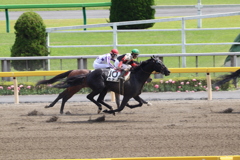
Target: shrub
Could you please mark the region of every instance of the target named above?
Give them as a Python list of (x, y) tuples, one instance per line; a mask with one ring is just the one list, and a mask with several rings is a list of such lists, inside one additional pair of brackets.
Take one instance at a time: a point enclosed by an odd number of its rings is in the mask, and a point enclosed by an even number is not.
[[(27, 82), (29, 83), (19, 83), (18, 86), (18, 91), (19, 95), (35, 95), (52, 94), (57, 94), (61, 93), (61, 92), (66, 89), (62, 89), (54, 88), (50, 87), (53, 85), (43, 85), (35, 86), (35, 83)], [(13, 95), (14, 93), (14, 86), (12, 82), (3, 82), (5, 83), (0, 83), (0, 95)], [(90, 93), (91, 89), (87, 88), (83, 88), (77, 93), (83, 93), (81, 94)]]
[[(207, 89), (207, 85), (206, 78), (204, 77), (198, 77), (196, 78), (188, 78), (162, 79), (153, 79), (153, 81), (149, 83), (145, 83), (143, 87), (143, 92), (189, 92), (206, 91)], [(52, 88), (51, 85), (42, 85), (35, 87), (35, 83), (27, 82), (29, 83), (20, 83), (18, 86), (19, 94), (22, 95), (26, 95), (47, 94), (57, 94), (61, 93), (64, 89), (62, 89)], [(14, 94), (14, 87), (12, 82), (3, 82), (1, 83), (0, 84), (0, 95), (10, 95)], [(230, 82), (228, 82), (219, 87), (213, 88), (213, 90), (218, 91), (225, 91), (233, 88)], [(91, 88), (82, 88), (78, 93), (86, 94), (91, 92)], [(212, 84), (220, 80), (216, 78), (212, 78)]]
[[(141, 20), (154, 19), (155, 11), (155, 9), (152, 9), (151, 6), (154, 5), (154, 0), (111, 0), (112, 4), (110, 8), (110, 18), (109, 16), (110, 22), (133, 21), (138, 20)], [(147, 24), (128, 25), (122, 26), (118, 26), (118, 29), (143, 29), (152, 27), (155, 24), (153, 23), (149, 23)]]
[[(24, 12), (18, 19), (14, 27), (15, 29), (15, 34), (16, 36), (15, 41), (11, 49), (11, 57), (16, 57), (37, 56), (47, 56), (49, 52), (48, 51), (46, 44), (46, 40), (47, 36), (46, 32), (46, 28), (41, 17), (37, 13), (33, 12)], [(27, 68), (26, 67), (26, 61), (16, 61), (16, 60), (11, 62), (12, 66), (17, 70), (34, 70), (43, 68), (43, 61), (41, 60), (34, 60), (28, 61)]]
[[(206, 77), (198, 77), (196, 78), (185, 78), (167, 79), (155, 79), (150, 83), (146, 83), (144, 86), (143, 91), (146, 92), (186, 92), (190, 92), (205, 91), (208, 89), (207, 86)], [(219, 86), (212, 88), (212, 90), (217, 91), (223, 91), (231, 89), (232, 86), (231, 86), (229, 82)], [(212, 78), (212, 84), (220, 80), (217, 78)]]

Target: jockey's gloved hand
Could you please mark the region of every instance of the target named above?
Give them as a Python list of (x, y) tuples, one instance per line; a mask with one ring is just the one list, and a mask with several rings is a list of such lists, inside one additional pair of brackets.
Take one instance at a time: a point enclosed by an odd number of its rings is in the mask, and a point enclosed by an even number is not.
[(120, 70), (121, 72), (122, 68), (120, 67), (116, 67), (116, 70)]

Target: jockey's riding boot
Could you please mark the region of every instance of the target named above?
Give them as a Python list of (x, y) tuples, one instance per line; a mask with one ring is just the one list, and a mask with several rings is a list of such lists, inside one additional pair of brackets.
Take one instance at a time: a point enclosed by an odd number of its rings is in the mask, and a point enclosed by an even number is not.
[(124, 76), (126, 72), (125, 70), (122, 70), (121, 75), (120, 73), (119, 79), (124, 80)]

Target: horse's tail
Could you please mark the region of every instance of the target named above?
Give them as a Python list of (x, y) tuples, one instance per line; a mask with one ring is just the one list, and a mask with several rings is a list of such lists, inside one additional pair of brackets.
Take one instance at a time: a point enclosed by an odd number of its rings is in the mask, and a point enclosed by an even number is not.
[(73, 70), (69, 70), (69, 71), (62, 73), (48, 80), (44, 80), (38, 81), (39, 82), (35, 85), (46, 84), (51, 84), (56, 82), (59, 81), (59, 80), (64, 78), (68, 76)]
[(213, 87), (220, 86), (227, 82), (228, 82), (233, 79), (237, 78), (240, 74), (240, 69), (238, 69), (238, 70), (229, 75), (227, 75), (223, 76), (222, 80), (219, 81), (214, 84), (213, 83)]
[(88, 74), (83, 74), (85, 75), (79, 75), (67, 78), (65, 81), (61, 82), (60, 83), (53, 86), (51, 87), (58, 88), (66, 88), (74, 86), (81, 85), (83, 82), (84, 84), (85, 79), (87, 75)]

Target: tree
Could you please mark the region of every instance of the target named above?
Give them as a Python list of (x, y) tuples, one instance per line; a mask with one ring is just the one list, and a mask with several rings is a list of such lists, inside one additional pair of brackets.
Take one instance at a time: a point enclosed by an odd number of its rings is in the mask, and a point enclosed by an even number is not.
[[(141, 20), (154, 19), (155, 11), (155, 9), (152, 9), (151, 6), (154, 5), (154, 0), (111, 0), (112, 4), (110, 8), (110, 18), (109, 16), (110, 22), (133, 21), (138, 20)], [(143, 29), (152, 27), (155, 24), (153, 23), (149, 23), (147, 24), (128, 25), (124, 26), (118, 26), (118, 29)]]
[[(14, 29), (15, 27), (15, 37), (16, 35), (15, 41), (11, 49), (11, 57), (16, 57), (35, 56), (46, 56), (49, 54), (46, 43), (47, 34), (46, 33), (46, 27), (41, 16), (34, 12), (25, 12), (20, 16), (15, 24)], [(34, 70), (43, 68), (43, 61), (41, 60), (34, 60), (28, 61), (28, 63), (26, 66), (26, 61), (21, 61), (15, 60), (11, 62), (12, 66), (17, 70)]]

